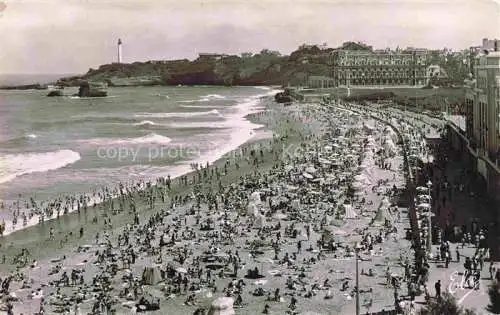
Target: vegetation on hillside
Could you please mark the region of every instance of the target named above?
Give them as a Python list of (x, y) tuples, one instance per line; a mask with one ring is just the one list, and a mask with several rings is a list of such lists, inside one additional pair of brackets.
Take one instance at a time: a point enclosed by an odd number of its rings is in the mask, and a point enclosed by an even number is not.
[(447, 78), (435, 79), (434, 80), (433, 84), (442, 86), (453, 85), (462, 85), (465, 79), (469, 77), (470, 71), (468, 60), (464, 59), (464, 57), (460, 55), (456, 55), (452, 53), (443, 54), (438, 51), (430, 51), (428, 58), (428, 65), (439, 65), (447, 74)]

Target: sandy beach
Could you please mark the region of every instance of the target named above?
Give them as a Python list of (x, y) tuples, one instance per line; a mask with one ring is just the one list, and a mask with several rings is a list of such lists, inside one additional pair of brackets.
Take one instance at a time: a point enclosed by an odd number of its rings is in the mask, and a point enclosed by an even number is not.
[[(45, 223), (45, 228), (33, 227), (3, 237), (0, 241), (6, 260), (0, 267), (0, 277), (13, 276), (8, 290), (20, 300), (12, 302), (15, 315), (39, 313), (42, 295), (45, 314), (97, 314), (127, 314), (152, 306), (158, 298), (160, 309), (149, 314), (205, 313), (217, 297), (228, 297), (237, 314), (276, 314), (313, 312), (317, 314), (354, 314), (355, 244), (359, 247), (360, 297), (363, 313), (394, 309), (394, 287), (405, 275), (412, 255), (409, 241), (405, 240), (405, 231), (409, 226), (406, 209), (398, 207), (399, 196), (404, 188), (403, 160), (396, 133), (384, 124), (370, 117), (333, 106), (306, 104), (287, 106), (266, 102), (267, 111), (253, 115), (252, 121), (263, 125), (274, 134), (272, 139), (258, 139), (210, 166), (173, 180), (169, 188), (162, 180), (147, 189)], [(12, 261), (15, 255), (27, 262), (24, 267)], [(53, 237), (47, 233), (52, 227)]]

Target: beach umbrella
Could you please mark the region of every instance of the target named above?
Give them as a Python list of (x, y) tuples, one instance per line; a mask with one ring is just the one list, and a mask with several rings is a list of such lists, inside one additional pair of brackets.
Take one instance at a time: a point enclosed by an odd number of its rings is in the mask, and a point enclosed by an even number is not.
[(178, 267), (177, 269), (176, 267), (176, 272), (185, 274), (187, 273), (187, 269), (183, 267)]
[(430, 209), (431, 207), (432, 206), (428, 203), (421, 203), (416, 206), (419, 208), (426, 209)]
[(315, 174), (317, 171), (314, 167), (310, 166), (306, 168), (305, 171), (306, 172), (311, 174)]
[(352, 184), (352, 185), (354, 189), (360, 190), (364, 187), (366, 186), (361, 182), (357, 181)]
[(225, 252), (219, 252), (213, 255), (213, 256), (221, 258), (229, 258), (229, 254)]
[(352, 219), (357, 217), (357, 213), (354, 210), (352, 206), (353, 205), (345, 204), (343, 206), (345, 212), (344, 217), (346, 219)]
[(435, 214), (431, 212), (423, 212), (425, 213), (421, 213), (421, 216), (426, 217), (431, 216), (431, 217), (435, 216)]
[(256, 191), (252, 193), (249, 198), (249, 201), (256, 203), (260, 203), (261, 201), (261, 193), (258, 191)]
[(419, 201), (419, 205), (420, 204), (430, 203), (431, 199), (432, 198), (428, 195), (419, 195), (418, 194), (417, 199)]
[(417, 192), (426, 193), (430, 190), (428, 189), (430, 188), (419, 186), (416, 188)]
[(287, 172), (288, 172), (294, 169), (293, 165), (290, 165), (288, 164), (284, 166), (284, 171)]
[(314, 176), (306, 172), (303, 172), (302, 175), (303, 177), (309, 179), (313, 179), (314, 177)]
[(148, 285), (154, 285), (161, 281), (161, 276), (159, 268), (147, 267), (146, 266), (143, 270), (142, 277), (142, 283)]
[(234, 299), (230, 297), (219, 297), (211, 303), (211, 306), (209, 311), (209, 315), (234, 315), (235, 313), (233, 306), (234, 302)]
[(322, 157), (318, 158), (319, 163), (324, 164), (331, 165), (332, 163), (331, 161), (327, 160), (324, 158), (320, 158)]
[(281, 220), (288, 218), (286, 217), (288, 216), (282, 213), (277, 213), (273, 215), (273, 218)]
[(282, 272), (278, 270), (268, 270), (268, 273), (272, 276), (278, 276), (282, 275)]
[(346, 236), (348, 234), (345, 230), (339, 229), (334, 229), (332, 234), (338, 236)]

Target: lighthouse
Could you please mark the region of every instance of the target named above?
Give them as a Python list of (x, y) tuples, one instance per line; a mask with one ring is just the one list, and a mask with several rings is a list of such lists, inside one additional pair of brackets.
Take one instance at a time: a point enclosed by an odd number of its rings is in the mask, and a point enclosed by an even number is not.
[(118, 39), (117, 46), (117, 61), (118, 63), (122, 63), (122, 43), (121, 39)]

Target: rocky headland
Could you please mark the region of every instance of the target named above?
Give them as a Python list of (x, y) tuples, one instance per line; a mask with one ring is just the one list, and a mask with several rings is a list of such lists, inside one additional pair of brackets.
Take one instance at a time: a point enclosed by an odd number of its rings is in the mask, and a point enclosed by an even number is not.
[(167, 60), (127, 63), (115, 63), (102, 65), (96, 69), (90, 69), (85, 75), (62, 78), (56, 83), (65, 86), (77, 86), (81, 80), (86, 80), (104, 82), (111, 86), (181, 85), (289, 85), (296, 85), (303, 84), (310, 75), (328, 76), (330, 72), (329, 57), (334, 48), (324, 49), (317, 46), (303, 45), (286, 57), (277, 52), (265, 49), (256, 54), (246, 53), (240, 55), (202, 54), (196, 59), (191, 61), (187, 59), (175, 60)]

